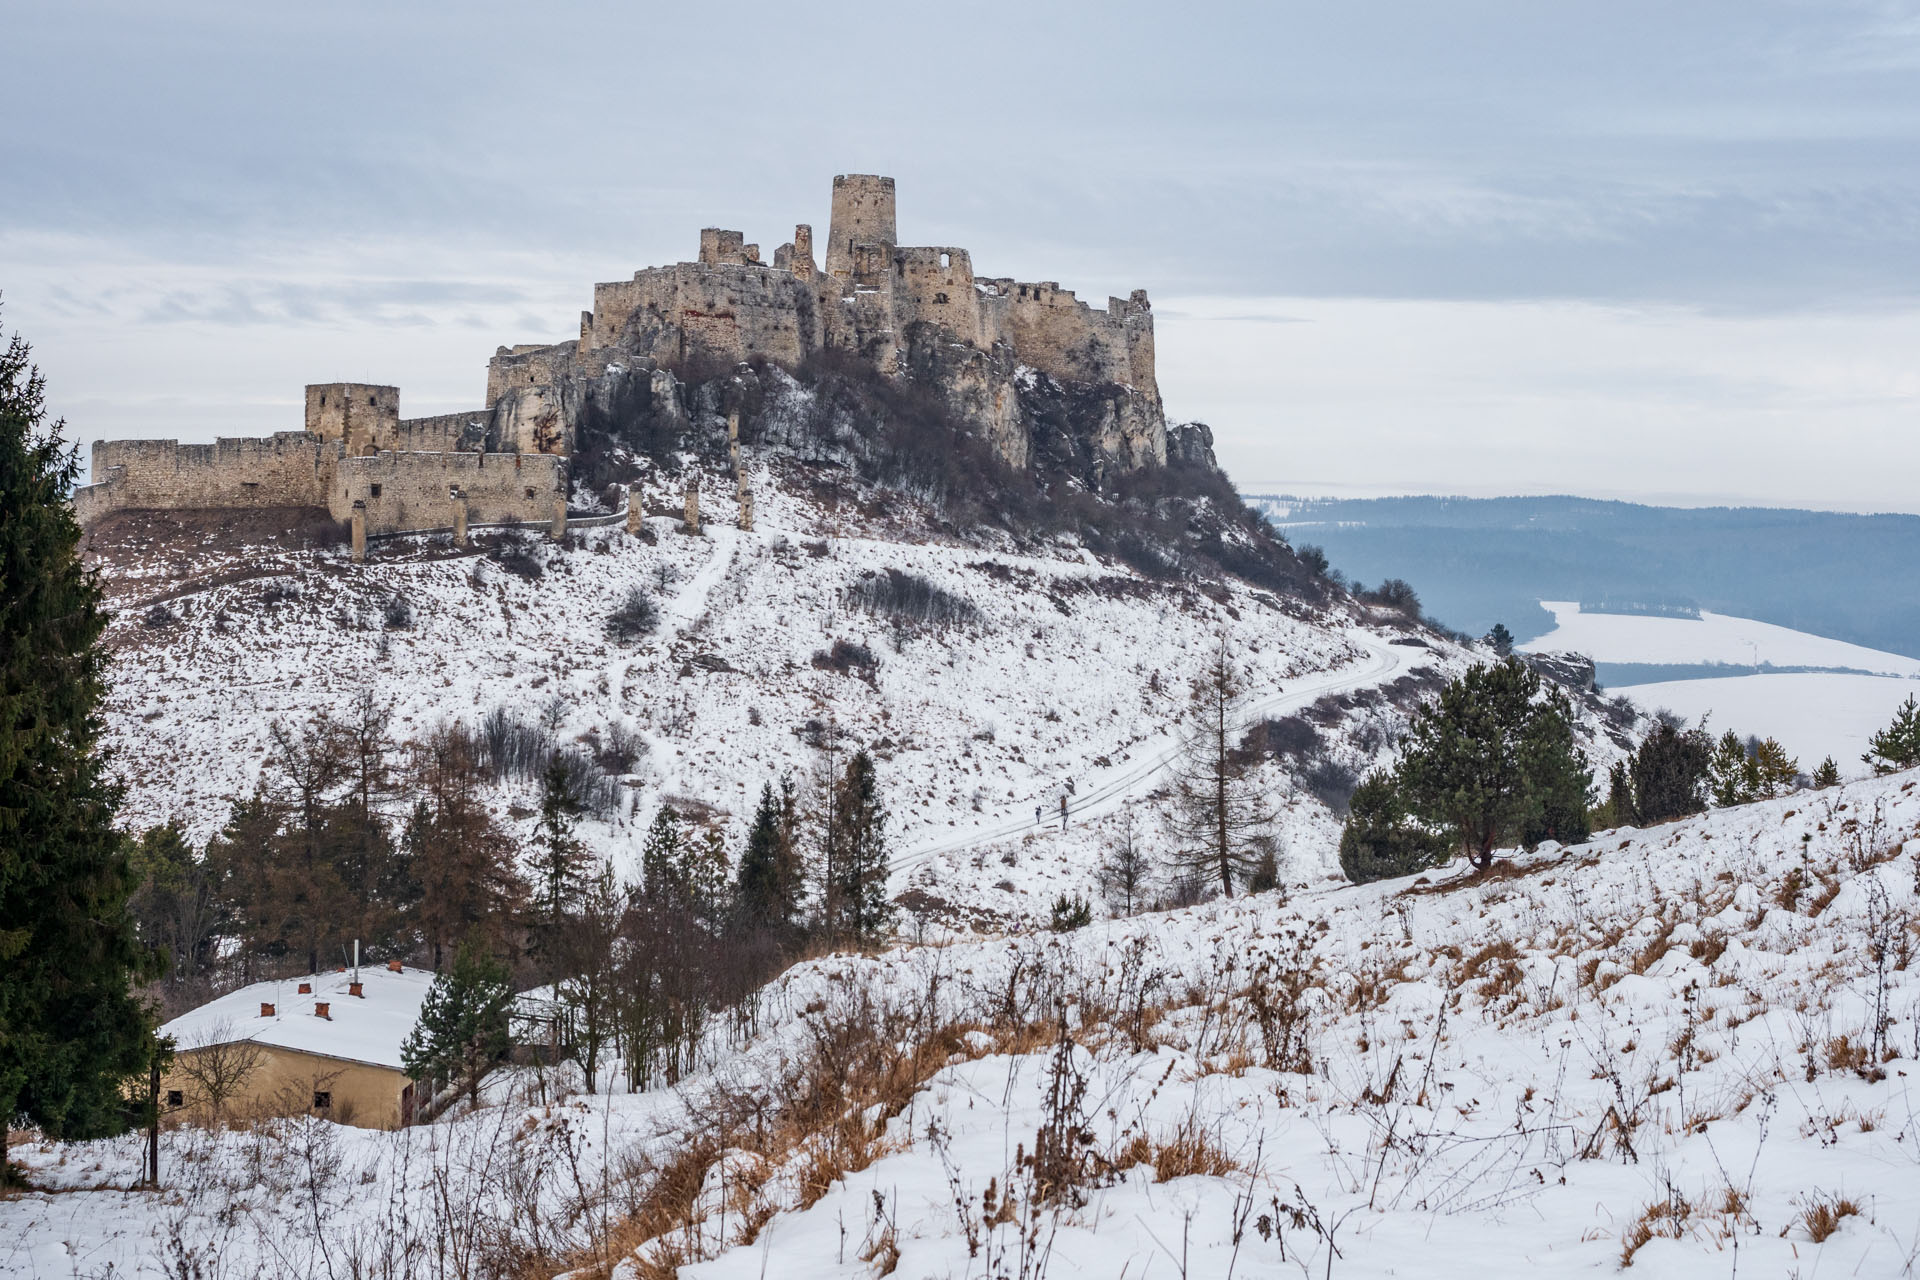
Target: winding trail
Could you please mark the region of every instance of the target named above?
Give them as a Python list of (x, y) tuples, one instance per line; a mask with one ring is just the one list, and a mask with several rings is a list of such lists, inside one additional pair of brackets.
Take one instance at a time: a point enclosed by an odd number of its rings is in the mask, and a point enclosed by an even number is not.
[[(1345, 638), (1370, 652), (1364, 667), (1345, 666), (1313, 675), (1244, 705), (1241, 716), (1251, 721), (1302, 708), (1327, 695), (1376, 684), (1397, 675), (1406, 665), (1405, 652), (1367, 632), (1350, 628)], [(1157, 779), (1178, 759), (1182, 746), (1178, 730), (1171, 728), (1136, 745), (1128, 759), (1094, 775), (1094, 784), (1069, 800), (1068, 820), (1097, 818), (1113, 811), (1127, 800), (1151, 790)], [(1037, 819), (1028, 816), (1008, 817), (1011, 811), (1005, 808), (985, 825), (916, 845), (892, 860), (892, 878), (896, 881), (939, 857), (1029, 833), (1058, 829), (1057, 809)]]

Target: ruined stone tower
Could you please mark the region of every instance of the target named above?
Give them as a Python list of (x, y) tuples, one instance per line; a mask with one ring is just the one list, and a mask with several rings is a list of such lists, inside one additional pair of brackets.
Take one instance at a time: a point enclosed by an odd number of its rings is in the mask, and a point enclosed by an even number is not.
[(860, 174), (836, 175), (833, 180), (829, 238), (824, 267), (827, 275), (844, 278), (852, 273), (854, 246), (862, 244), (885, 246), (889, 252), (897, 242), (894, 180), (890, 177)]

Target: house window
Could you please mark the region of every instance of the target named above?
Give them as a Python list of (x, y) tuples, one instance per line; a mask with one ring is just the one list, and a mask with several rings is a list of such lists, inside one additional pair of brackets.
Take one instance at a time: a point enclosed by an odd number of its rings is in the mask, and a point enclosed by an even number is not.
[(374, 498), (380, 498), (382, 491), (382, 486), (377, 483), (370, 485), (370, 496)]
[(331, 1106), (331, 1090), (315, 1090), (313, 1096), (313, 1110), (329, 1110)]
[(170, 1108), (181, 1108), (184, 1104), (183, 1092), (179, 1090), (168, 1090), (166, 1094), (165, 1105)]

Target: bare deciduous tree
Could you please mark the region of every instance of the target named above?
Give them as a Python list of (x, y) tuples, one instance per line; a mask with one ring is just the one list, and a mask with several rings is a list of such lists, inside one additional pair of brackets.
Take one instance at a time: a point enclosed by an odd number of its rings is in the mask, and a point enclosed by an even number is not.
[(1180, 844), (1173, 858), (1182, 872), (1198, 881), (1217, 879), (1223, 893), (1232, 896), (1236, 883), (1244, 885), (1258, 868), (1259, 852), (1255, 838), (1271, 822), (1272, 814), (1255, 787), (1251, 761), (1235, 748), (1243, 729), (1239, 707), (1246, 694), (1246, 676), (1223, 634), (1209, 653), (1192, 683), (1188, 706), (1185, 743), (1173, 786), (1173, 825)]

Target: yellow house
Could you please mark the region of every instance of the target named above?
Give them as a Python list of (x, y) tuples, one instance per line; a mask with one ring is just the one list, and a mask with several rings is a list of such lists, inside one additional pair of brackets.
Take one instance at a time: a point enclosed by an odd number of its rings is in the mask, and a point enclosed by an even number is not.
[(175, 1040), (175, 1060), (161, 1085), (162, 1112), (203, 1121), (309, 1113), (363, 1128), (393, 1129), (414, 1121), (417, 1107), (414, 1085), (401, 1066), (400, 1047), (417, 1022), (434, 974), (397, 965), (257, 983), (230, 993), (167, 1023), (161, 1031)]

